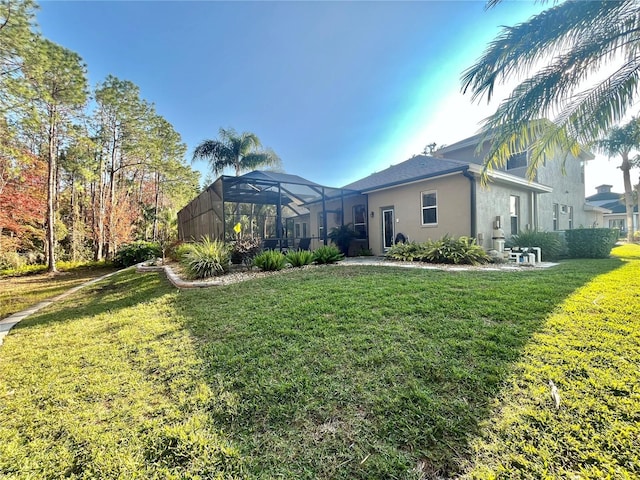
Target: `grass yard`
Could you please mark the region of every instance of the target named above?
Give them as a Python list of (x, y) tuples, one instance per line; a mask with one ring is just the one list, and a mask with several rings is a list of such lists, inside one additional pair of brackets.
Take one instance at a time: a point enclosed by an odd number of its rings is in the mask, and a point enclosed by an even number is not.
[[(123, 272), (21, 322), (0, 347), (0, 478), (241, 478), (412, 479), (463, 476), (470, 478), (637, 478), (640, 474), (640, 343), (637, 313), (640, 309), (640, 247), (618, 248), (616, 259), (567, 261), (552, 269), (526, 272), (452, 272), (385, 267), (335, 266), (299, 271), (214, 289), (175, 291), (160, 275)], [(548, 379), (558, 386), (563, 401), (557, 411), (549, 394)]]
[(43, 273), (21, 276), (0, 276), (0, 319), (27, 308), (40, 302), (54, 297), (72, 288), (85, 282), (116, 270), (115, 268), (105, 266), (93, 267), (82, 267), (70, 268), (55, 275)]

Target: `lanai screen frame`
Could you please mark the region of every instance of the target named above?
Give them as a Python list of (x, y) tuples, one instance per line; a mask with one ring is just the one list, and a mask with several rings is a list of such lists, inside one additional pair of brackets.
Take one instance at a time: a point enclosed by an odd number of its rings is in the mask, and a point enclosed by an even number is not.
[[(272, 205), (276, 206), (276, 238), (283, 238), (282, 217), (283, 208), (290, 208), (296, 216), (303, 215), (295, 207), (306, 207), (311, 204), (322, 203), (323, 235), (322, 242), (328, 245), (327, 214), (336, 210), (327, 210), (327, 202), (340, 199), (340, 212), (344, 212), (344, 198), (360, 194), (359, 191), (324, 186), (295, 175), (261, 171), (254, 171), (240, 176), (221, 176), (203, 192), (178, 213), (180, 239), (186, 240), (187, 230), (191, 237), (207, 235), (223, 240), (227, 238), (227, 227), (225, 219), (225, 204), (230, 203), (241, 204)], [(214, 215), (210, 223), (205, 216), (209, 214)], [(344, 225), (344, 213), (341, 218), (341, 225)]]

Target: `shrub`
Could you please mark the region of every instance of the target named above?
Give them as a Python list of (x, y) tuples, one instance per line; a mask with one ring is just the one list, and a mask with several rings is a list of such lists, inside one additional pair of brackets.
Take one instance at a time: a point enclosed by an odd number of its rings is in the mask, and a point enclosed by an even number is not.
[(397, 243), (391, 246), (386, 252), (385, 257), (389, 259), (403, 261), (418, 261), (422, 259), (426, 252), (424, 246), (426, 244), (419, 244), (415, 242), (409, 242), (405, 243)]
[(567, 230), (565, 233), (569, 256), (573, 258), (608, 258), (608, 257), (618, 238), (618, 231), (614, 229), (602, 228), (592, 228), (588, 229), (579, 229)]
[(556, 233), (542, 231), (526, 230), (517, 235), (513, 235), (507, 243), (507, 247), (519, 247), (523, 248), (532, 247), (539, 247), (541, 250), (541, 259), (544, 261), (550, 261), (557, 260), (563, 253), (563, 245), (559, 237)]
[(16, 252), (5, 252), (0, 255), (0, 270), (18, 270), (27, 264), (27, 260), (18, 253)]
[(179, 262), (184, 263), (185, 256), (192, 250), (193, 244), (189, 243), (181, 243), (177, 245), (171, 251), (169, 255), (170, 258)]
[(252, 263), (254, 258), (261, 250), (261, 240), (254, 237), (248, 236), (237, 240), (233, 244), (231, 254), (231, 262), (234, 264), (242, 264), (249, 267)]
[(188, 246), (182, 257), (182, 262), (189, 274), (193, 278), (207, 278), (222, 275), (228, 271), (230, 262), (230, 248), (223, 241), (213, 240), (207, 237), (203, 237), (201, 241)]
[(121, 246), (114, 257), (113, 264), (117, 267), (126, 267), (137, 264), (156, 257), (161, 256), (161, 249), (158, 243), (143, 241), (135, 241)]
[(293, 267), (300, 267), (311, 264), (314, 260), (314, 256), (313, 253), (307, 250), (295, 250), (287, 253), (286, 257), (286, 261)]
[(474, 238), (462, 236), (457, 239), (445, 235), (442, 239), (434, 242), (428, 242), (424, 245), (425, 253), (423, 260), (433, 263), (458, 264), (469, 264), (473, 265), (489, 262), (488, 256), (484, 249), (476, 244)]
[(328, 233), (328, 238), (338, 247), (340, 251), (343, 255), (347, 255), (348, 251), (351, 241), (355, 239), (358, 235), (350, 224), (348, 225), (344, 225), (332, 228), (329, 234)]
[(274, 250), (265, 250), (254, 257), (253, 264), (259, 268), (264, 271), (278, 271), (283, 269), (286, 265), (286, 258), (284, 254), (278, 251)]
[(323, 246), (313, 251), (313, 256), (315, 263), (320, 264), (330, 264), (335, 263), (343, 259), (344, 255), (334, 246)]

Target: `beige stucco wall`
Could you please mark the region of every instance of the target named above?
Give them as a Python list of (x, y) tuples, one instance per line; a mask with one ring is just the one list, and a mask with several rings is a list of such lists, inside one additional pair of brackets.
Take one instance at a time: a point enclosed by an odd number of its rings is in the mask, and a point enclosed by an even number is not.
[(491, 183), (485, 186), (478, 185), (476, 197), (477, 219), (477, 243), (488, 250), (493, 249), (494, 223), (497, 216), (501, 217), (502, 223), (501, 227), (507, 239), (511, 236), (510, 196), (517, 196), (520, 200), (520, 213), (518, 221), (519, 231), (530, 228), (533, 222), (532, 207), (534, 201), (532, 192), (523, 188), (499, 183)]
[[(553, 231), (553, 204), (563, 205), (573, 207), (573, 228), (597, 226), (602, 226), (602, 216), (595, 212), (585, 211), (584, 207), (585, 199), (584, 170), (583, 160), (569, 155), (566, 159), (563, 172), (562, 156), (557, 155), (538, 168), (533, 181), (552, 187), (553, 191), (549, 193), (539, 194), (537, 200), (537, 230)], [(444, 155), (446, 157), (478, 163), (482, 163), (482, 159), (488, 150), (487, 144), (480, 156), (475, 153), (475, 146), (469, 146)], [(556, 230), (564, 230), (569, 228), (569, 215), (560, 213)], [(498, 169), (516, 176), (526, 178), (526, 167), (508, 170), (504, 166)], [(530, 223), (533, 225), (533, 218)]]
[[(463, 235), (470, 235), (470, 181), (460, 173), (449, 176), (420, 182), (369, 193), (369, 245), (374, 254), (383, 255), (382, 238), (382, 210), (388, 207), (394, 207), (395, 223), (394, 239), (397, 233), (402, 233), (413, 241), (422, 242), (430, 239), (435, 240), (447, 234), (457, 237)], [(438, 216), (438, 223), (434, 226), (422, 226), (422, 213), (421, 208), (422, 192), (434, 190), (437, 192)], [(371, 219), (371, 211), (375, 215)]]

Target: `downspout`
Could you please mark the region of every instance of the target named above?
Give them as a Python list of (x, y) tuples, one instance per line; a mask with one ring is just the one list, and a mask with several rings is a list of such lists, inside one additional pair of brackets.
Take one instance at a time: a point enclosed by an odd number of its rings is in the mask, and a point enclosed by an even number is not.
[(370, 233), (369, 209), (368, 200), (368, 194), (365, 194), (365, 211), (366, 229), (367, 249), (371, 248), (370, 247), (369, 239)]
[(470, 171), (468, 167), (461, 173), (470, 180), (470, 237), (475, 238), (477, 237), (477, 211), (477, 203), (476, 180), (474, 176)]
[(323, 186), (322, 191), (322, 203), (323, 213), (322, 217), (323, 229), (323, 243), (325, 246), (328, 245), (327, 225), (326, 212), (326, 204), (325, 189)]

